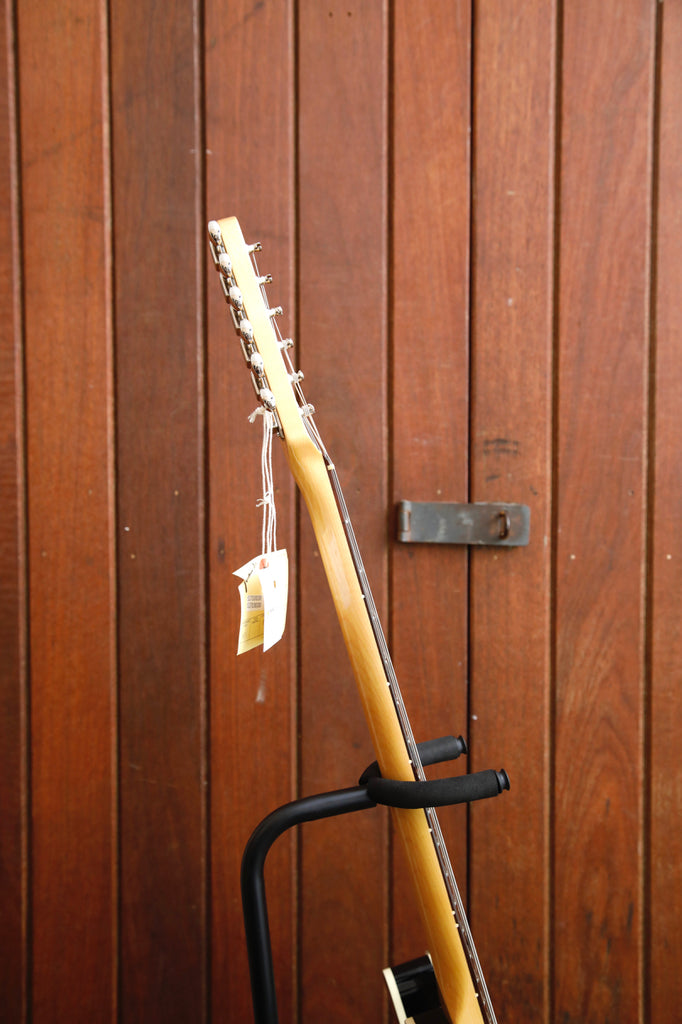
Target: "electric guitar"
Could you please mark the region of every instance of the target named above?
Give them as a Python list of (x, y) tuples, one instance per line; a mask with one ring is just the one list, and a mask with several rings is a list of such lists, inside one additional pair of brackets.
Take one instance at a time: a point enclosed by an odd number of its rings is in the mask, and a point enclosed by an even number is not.
[[(276, 429), (285, 444), (288, 463), (308, 508), (382, 776), (407, 782), (426, 779), (333, 463), (314, 424), (313, 407), (306, 402), (301, 386), (302, 374), (295, 371), (289, 355), (292, 341), (282, 338), (276, 320), (282, 308), (269, 306), (264, 286), (272, 279), (259, 275), (254, 256), (261, 245), (247, 245), (236, 217), (209, 223), (211, 251), (259, 402), (274, 415)], [(438, 1019), (457, 1024), (496, 1024), (496, 1019), (434, 808), (392, 808), (395, 827), (401, 837), (426, 930), (430, 960), (442, 1006)], [(396, 977), (389, 972), (386, 979), (402, 1024), (408, 1016), (401, 1003)], [(500, 789), (507, 788), (504, 773), (494, 773), (501, 777)], [(424, 1019), (435, 1020), (430, 1010)], [(424, 970), (422, 960), (415, 973)]]

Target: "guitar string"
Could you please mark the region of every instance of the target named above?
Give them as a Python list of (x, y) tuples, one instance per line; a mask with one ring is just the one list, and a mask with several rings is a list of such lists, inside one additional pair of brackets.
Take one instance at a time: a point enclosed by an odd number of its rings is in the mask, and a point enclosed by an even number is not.
[[(408, 754), (417, 780), (426, 778), (383, 631), (371, 591), (353, 528), (335, 467), (327, 451), (313, 418), (314, 407), (307, 403), (300, 384), (302, 376), (296, 373), (288, 351), (289, 346), (283, 339), (275, 317), (271, 319), (306, 429), (324, 459), (342, 519), (352, 559), (377, 645), (383, 664), (387, 682)], [(497, 1024), (496, 1019), (482, 970), (435, 809), (427, 807), (424, 811), (448, 894), (455, 922), (459, 932), (485, 1024)], [(256, 275), (260, 277), (254, 250), (250, 250), (251, 259)], [(267, 295), (263, 282), (260, 289), (265, 308), (269, 308)], [(224, 245), (221, 239), (215, 241), (218, 252), (225, 252)], [(273, 419), (281, 436), (282, 432), (275, 409)], [(211, 249), (216, 266), (218, 261), (212, 238)], [(221, 276), (221, 283), (229, 302), (228, 294)], [(232, 313), (236, 328), (239, 323)]]
[[(378, 613), (336, 469), (323, 441), (314, 419), (314, 408), (307, 403), (287, 348), (283, 346), (283, 339), (277, 320), (272, 321), (299, 406), (306, 411), (303, 420), (308, 432), (324, 459), (341, 516), (355, 569), (381, 659), (394, 706), (397, 714), (403, 738), (416, 779), (424, 781), (426, 777)], [(442, 832), (439, 820), (434, 808), (425, 808), (424, 812), (445, 883), (453, 913), (460, 935), (486, 1024), (497, 1024), (489, 993)], [(261, 291), (267, 308), (268, 302), (265, 287), (261, 284)], [(259, 277), (255, 254), (251, 255), (256, 272)]]
[[(329, 459), (328, 468), (348, 539), (372, 627), (382, 660), (393, 702), (397, 712), (406, 746), (417, 778), (423, 780), (425, 776), (383, 631), (368, 581), (336, 471)], [(453, 912), (474, 982), (474, 988), (480, 998), (481, 1010), (485, 1012), (486, 1024), (497, 1024), (487, 987), (449, 857), (438, 817), (434, 808), (425, 808), (424, 812), (445, 882)]]

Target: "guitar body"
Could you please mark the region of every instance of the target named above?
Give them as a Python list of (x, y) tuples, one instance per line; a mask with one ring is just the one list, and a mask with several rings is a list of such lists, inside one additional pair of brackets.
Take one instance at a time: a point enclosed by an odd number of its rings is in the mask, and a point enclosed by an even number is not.
[[(308, 509), (381, 773), (387, 778), (414, 781), (418, 755), (406, 732), (404, 711), (356, 544), (335, 471), (316, 431), (291, 366), (285, 362), (286, 347), (274, 325), (274, 311), (267, 306), (262, 281), (257, 277), (252, 258), (253, 247), (247, 246), (236, 218), (229, 218), (209, 225), (214, 258), (259, 398), (274, 413), (290, 467)], [(436, 1020), (459, 1024), (496, 1024), (457, 892), (453, 901), (454, 880), (443, 867), (444, 845), (439, 843), (437, 823), (422, 809), (392, 809), (391, 813), (407, 859), (428, 941), (428, 950), (443, 1009), (431, 1006), (413, 1017), (415, 1024), (432, 1024)]]
[(383, 971), (384, 975), (398, 1020), (407, 1024), (448, 1024), (449, 1019), (441, 1003), (441, 997), (430, 957), (426, 956)]

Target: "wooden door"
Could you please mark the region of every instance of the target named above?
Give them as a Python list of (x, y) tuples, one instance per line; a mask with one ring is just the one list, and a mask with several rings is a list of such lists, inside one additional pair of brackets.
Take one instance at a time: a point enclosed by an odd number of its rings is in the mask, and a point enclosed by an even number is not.
[[(262, 241), (261, 270), (274, 275), (269, 298), (281, 304), (319, 425), (341, 479), (417, 739), (459, 731), (469, 738), (468, 770), (505, 766), (513, 788), (500, 799), (443, 811), (442, 822), (500, 1024), (674, 1024), (682, 996), (676, 953), (682, 917), (680, 645), (682, 361), (680, 220), (682, 9), (676, 0), (573, 2), (403, 0), (150, 3), (6, 2), (1, 50), (2, 312), (0, 360), (0, 1019), (15, 1022), (214, 1022), (252, 1019), (238, 882), (241, 853), (252, 828), (274, 807), (297, 796), (353, 784), (373, 755), (312, 532), (279, 449), (274, 454), (279, 543), (289, 549), (291, 598), (286, 636), (271, 652), (235, 656), (239, 604), (232, 572), (260, 547), (259, 430), (247, 420), (255, 402), (208, 254), (206, 220), (236, 213), (249, 239)], [(381, 967), (424, 951), (407, 875), (385, 814), (378, 809), (349, 819), (310, 824), (275, 845), (266, 872), (281, 1021), (369, 1024), (389, 1019)], [(511, 549), (401, 544), (396, 539), (395, 506), (402, 501), (518, 501), (531, 507), (530, 545)]]

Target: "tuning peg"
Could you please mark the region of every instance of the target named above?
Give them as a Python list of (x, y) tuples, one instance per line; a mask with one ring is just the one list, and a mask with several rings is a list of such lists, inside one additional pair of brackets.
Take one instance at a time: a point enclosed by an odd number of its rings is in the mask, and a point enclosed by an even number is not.
[(247, 245), (247, 250), (249, 254), (262, 251), (262, 242), (257, 242)]
[(259, 396), (262, 403), (270, 412), (274, 411), (276, 407), (276, 402), (274, 394), (268, 388), (261, 388), (259, 391)]
[(229, 302), (236, 310), (241, 311), (243, 308), (243, 297), (240, 289), (235, 284), (229, 288)]
[(232, 263), (228, 253), (221, 253), (218, 258), (218, 267), (221, 273), (225, 277), (231, 277), (232, 271)]
[(278, 347), (283, 351), (287, 350), (292, 348), (294, 344), (293, 338), (287, 338), (285, 339), (278, 340)]
[(273, 279), (271, 273), (266, 275), (257, 277), (257, 283), (260, 285), (264, 285), (272, 283)]
[(254, 333), (252, 325), (248, 319), (244, 318), (239, 323), (238, 331), (245, 342), (249, 343), (253, 342)]
[(212, 219), (208, 224), (208, 233), (213, 242), (217, 245), (222, 243), (222, 236), (220, 226), (218, 222)]
[(282, 316), (284, 311), (282, 306), (278, 306), (267, 309), (267, 313), (268, 317), (273, 318), (277, 316)]
[(257, 352), (252, 352), (249, 358), (250, 366), (252, 370), (258, 377), (262, 377), (264, 374), (264, 362), (262, 356)]
[(288, 375), (291, 383), (295, 384), (300, 382), (304, 380), (304, 373), (300, 370)]

